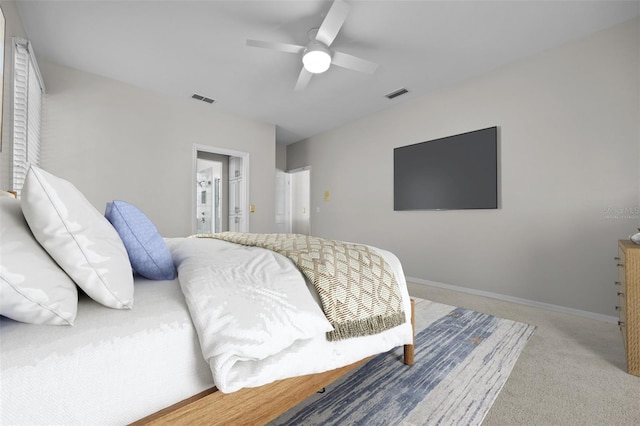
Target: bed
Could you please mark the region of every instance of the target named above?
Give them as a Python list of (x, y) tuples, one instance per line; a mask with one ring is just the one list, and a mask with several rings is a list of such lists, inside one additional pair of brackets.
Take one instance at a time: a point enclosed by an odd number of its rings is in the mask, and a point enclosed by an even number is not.
[[(40, 203), (36, 213), (24, 205), (33, 202), (33, 181), (20, 203), (1, 198), (3, 305), (0, 320), (1, 356), (1, 424), (192, 424), (196, 422), (211, 424), (259, 424), (269, 421), (374, 355), (405, 345), (405, 363), (412, 364), (412, 309), (400, 263), (394, 255), (384, 250), (369, 248), (384, 259), (397, 280), (404, 322), (376, 333), (330, 341), (321, 320), (312, 319), (284, 334), (284, 338), (293, 333), (292, 342), (281, 342), (284, 347), (251, 359), (244, 357), (231, 363), (219, 361), (221, 334), (212, 343), (202, 337), (223, 321), (228, 321), (221, 329), (232, 336), (232, 343), (237, 346), (237, 334), (242, 334), (240, 346), (246, 345), (246, 325), (266, 316), (266, 324), (281, 327), (271, 312), (255, 314), (256, 307), (263, 303), (258, 295), (246, 319), (235, 318), (234, 297), (239, 301), (255, 298), (226, 285), (224, 276), (232, 276), (235, 288), (244, 279), (234, 275), (243, 270), (255, 271), (269, 290), (260, 290), (272, 301), (281, 289), (289, 301), (300, 298), (320, 309), (322, 301), (316, 287), (299, 272), (287, 257), (261, 247), (250, 247), (216, 238), (182, 238), (160, 239), (178, 273), (168, 271), (151, 280), (137, 273), (146, 266), (130, 263), (136, 274), (130, 281), (136, 295), (114, 284), (108, 295), (100, 295), (89, 285), (74, 287), (56, 288), (63, 296), (56, 303), (57, 312), (43, 323), (28, 324), (35, 314), (26, 311), (23, 299), (12, 304), (22, 303), (16, 319), (7, 318), (7, 263), (20, 253), (47, 250), (36, 236), (38, 223), (28, 215), (43, 216)], [(193, 314), (205, 296), (184, 284), (193, 275), (197, 288), (215, 283), (216, 292), (211, 298), (225, 300), (205, 312), (216, 311), (212, 323), (199, 324), (205, 320)], [(75, 188), (36, 168), (32, 173), (45, 188), (48, 197), (78, 192)], [(43, 268), (48, 278), (60, 273), (50, 263), (65, 264), (53, 248), (43, 256), (30, 258), (28, 268), (32, 274)], [(30, 245), (8, 247), (13, 232), (26, 232), (25, 227), (34, 234)], [(290, 270), (289, 275), (270, 278), (262, 272), (275, 266), (279, 269)], [(73, 212), (84, 202), (65, 199), (64, 207)], [(200, 271), (216, 271), (215, 278), (204, 279)], [(70, 268), (63, 273), (68, 279), (80, 273)], [(129, 262), (133, 247), (125, 243)], [(68, 257), (68, 246), (58, 242), (64, 253)], [(283, 291), (281, 285), (290, 279), (291, 286)], [(116, 284), (124, 278), (116, 274), (112, 277)], [(38, 265), (50, 255), (46, 268)], [(42, 321), (45, 314), (41, 311), (34, 319)], [(75, 295), (76, 305), (65, 305)], [(259, 339), (252, 329), (249, 340)], [(119, 234), (119, 241), (127, 241), (127, 235)], [(91, 224), (98, 220), (91, 211)], [(114, 219), (110, 226), (119, 229)], [(113, 268), (101, 268), (112, 274)], [(264, 341), (256, 346), (264, 350)], [(245, 328), (235, 329), (234, 322)], [(297, 316), (297, 305), (291, 308)]]

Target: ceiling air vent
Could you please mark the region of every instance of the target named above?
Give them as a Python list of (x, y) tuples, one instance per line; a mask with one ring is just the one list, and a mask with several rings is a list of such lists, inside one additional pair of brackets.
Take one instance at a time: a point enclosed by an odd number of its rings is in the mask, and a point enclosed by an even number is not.
[(214, 102), (214, 99), (208, 98), (197, 94), (193, 94), (192, 97), (194, 99), (198, 100), (211, 104)]
[(397, 97), (405, 94), (408, 93), (408, 90), (404, 88), (402, 88), (390, 93), (389, 93), (385, 95), (388, 99), (393, 99)]

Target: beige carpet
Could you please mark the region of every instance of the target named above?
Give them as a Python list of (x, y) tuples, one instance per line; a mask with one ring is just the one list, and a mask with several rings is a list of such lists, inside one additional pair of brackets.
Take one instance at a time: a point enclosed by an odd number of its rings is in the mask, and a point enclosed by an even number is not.
[(484, 426), (529, 425), (640, 425), (640, 378), (627, 374), (622, 338), (617, 325), (503, 301), (417, 284), (409, 283), (409, 292), (417, 297), (487, 313), (496, 316), (534, 325), (538, 327), (517, 362), (506, 384), (483, 422)]

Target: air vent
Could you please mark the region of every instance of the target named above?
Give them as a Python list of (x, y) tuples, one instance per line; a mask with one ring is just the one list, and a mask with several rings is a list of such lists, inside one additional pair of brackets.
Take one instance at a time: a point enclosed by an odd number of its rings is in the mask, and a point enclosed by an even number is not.
[(402, 88), (390, 93), (389, 93), (385, 95), (388, 99), (393, 99), (397, 97), (405, 94), (408, 93), (408, 90), (404, 88)]
[(211, 104), (214, 102), (214, 99), (208, 98), (197, 94), (193, 94), (192, 97), (194, 99), (198, 100)]

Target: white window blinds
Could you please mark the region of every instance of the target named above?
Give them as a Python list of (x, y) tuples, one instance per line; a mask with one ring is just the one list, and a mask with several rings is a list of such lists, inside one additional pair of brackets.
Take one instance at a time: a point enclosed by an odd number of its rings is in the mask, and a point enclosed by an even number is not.
[(28, 41), (18, 38), (14, 38), (13, 101), (13, 133), (11, 186), (19, 195), (22, 187), (30, 164), (39, 165), (40, 157), (41, 116), (44, 86), (31, 45)]

